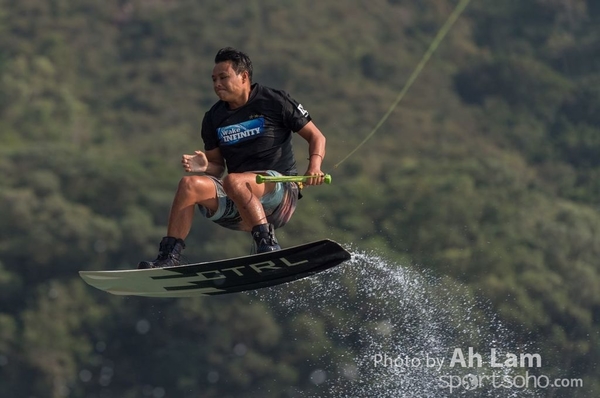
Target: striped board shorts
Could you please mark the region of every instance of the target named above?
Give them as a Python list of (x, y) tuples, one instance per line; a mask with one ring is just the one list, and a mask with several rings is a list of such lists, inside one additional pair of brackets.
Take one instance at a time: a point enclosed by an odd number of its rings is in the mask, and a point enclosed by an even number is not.
[[(299, 195), (299, 187), (297, 183), (291, 182), (279, 182), (275, 184), (275, 189), (261, 198), (261, 202), (267, 217), (267, 222), (272, 224), (275, 229), (280, 228), (288, 222), (293, 214), (296, 208)], [(221, 180), (215, 177), (207, 175), (214, 183), (217, 191), (218, 205), (217, 211), (211, 212), (203, 206), (199, 206), (200, 211), (207, 219), (216, 223), (226, 228), (234, 230), (241, 230), (242, 220), (238, 210), (235, 204), (230, 198), (226, 196)], [(262, 173), (272, 176), (282, 176), (278, 171), (269, 170)]]

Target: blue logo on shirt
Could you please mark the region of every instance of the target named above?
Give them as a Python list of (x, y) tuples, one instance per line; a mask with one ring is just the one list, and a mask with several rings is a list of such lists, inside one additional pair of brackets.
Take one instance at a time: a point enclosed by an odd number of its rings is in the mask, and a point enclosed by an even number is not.
[(220, 143), (223, 145), (231, 145), (250, 139), (263, 134), (264, 132), (264, 117), (260, 117), (255, 119), (250, 120), (237, 124), (218, 128), (217, 131)]

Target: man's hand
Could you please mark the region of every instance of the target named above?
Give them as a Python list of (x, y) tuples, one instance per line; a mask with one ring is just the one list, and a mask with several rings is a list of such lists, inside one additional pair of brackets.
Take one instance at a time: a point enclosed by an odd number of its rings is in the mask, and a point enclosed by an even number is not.
[(209, 163), (206, 156), (204, 152), (200, 151), (195, 151), (195, 155), (191, 155), (183, 154), (181, 163), (183, 167), (186, 172), (198, 173), (202, 173), (206, 172)]
[(324, 183), (324, 179), (325, 173), (324, 173), (319, 169), (321, 168), (315, 169), (311, 169), (309, 168), (305, 174), (305, 176), (311, 176), (314, 178), (310, 178), (306, 180), (303, 184), (306, 185), (320, 185)]

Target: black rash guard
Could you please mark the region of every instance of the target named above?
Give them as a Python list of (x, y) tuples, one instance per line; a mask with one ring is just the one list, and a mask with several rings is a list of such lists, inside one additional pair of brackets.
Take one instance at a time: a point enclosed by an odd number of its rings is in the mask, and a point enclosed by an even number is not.
[(201, 133), (206, 151), (218, 148), (225, 160), (228, 172), (233, 173), (266, 170), (274, 170), (284, 175), (297, 175), (296, 164), (292, 147), (292, 133), (300, 130), (312, 119), (306, 110), (285, 91), (277, 90), (254, 83), (251, 88), (251, 92), (247, 103), (237, 109), (231, 110), (226, 102), (218, 101), (204, 116)]

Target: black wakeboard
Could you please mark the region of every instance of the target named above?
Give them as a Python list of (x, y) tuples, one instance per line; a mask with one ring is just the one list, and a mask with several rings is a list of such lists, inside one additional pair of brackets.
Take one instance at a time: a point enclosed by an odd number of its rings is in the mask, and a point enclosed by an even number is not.
[(80, 276), (90, 285), (104, 291), (118, 295), (131, 295), (151, 297), (188, 297), (208, 295), (217, 295), (257, 289), (276, 285), (307, 277), (335, 266), (350, 259), (351, 255), (337, 243), (326, 239), (276, 251), (229, 259), (163, 268), (103, 271), (79, 271)]

